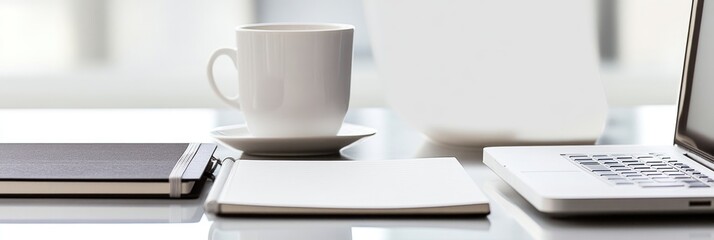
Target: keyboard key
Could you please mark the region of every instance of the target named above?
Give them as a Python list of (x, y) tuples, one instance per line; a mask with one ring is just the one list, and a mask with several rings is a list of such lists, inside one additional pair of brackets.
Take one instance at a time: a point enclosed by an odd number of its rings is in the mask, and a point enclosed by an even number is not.
[(645, 173), (646, 176), (662, 176), (665, 174), (659, 173)]
[(627, 179), (620, 177), (609, 177), (608, 180), (613, 181), (626, 181)]
[(583, 165), (583, 166), (591, 171), (610, 171), (610, 169), (602, 165), (598, 165), (600, 164), (596, 165)]
[(619, 164), (619, 162), (615, 161), (603, 161), (603, 164), (608, 165)]
[(709, 185), (702, 183), (692, 183), (687, 185), (689, 186), (687, 187), (694, 188), (706, 188), (710, 187)]
[(634, 185), (634, 183), (630, 182), (615, 182), (616, 185)]
[(575, 158), (572, 160), (580, 162), (581, 161), (591, 161), (594, 159), (590, 158)]
[(601, 154), (597, 154), (593, 155), (593, 157), (606, 157), (609, 155)]
[(692, 179), (691, 177), (687, 176), (676, 176), (673, 178), (679, 180), (686, 179)]
[(625, 163), (637, 163), (640, 161), (636, 160), (623, 160), (620, 162)]
[(682, 183), (644, 183), (639, 185), (642, 187), (648, 188), (667, 187), (682, 187), (686, 186)]
[(661, 183), (679, 183), (679, 181), (668, 179), (655, 179), (656, 182)]
[(653, 156), (645, 155), (641, 156), (636, 157), (639, 159), (649, 159), (654, 158)]
[(626, 171), (630, 171), (633, 169), (627, 168), (616, 168), (612, 170), (619, 172)]
[(615, 173), (610, 172), (600, 173), (598, 172), (599, 175), (605, 177), (615, 177), (620, 175)]
[(565, 154), (571, 158), (581, 158), (588, 157), (588, 155), (582, 154)]
[(638, 167), (634, 167), (633, 169), (638, 170), (644, 170), (651, 169), (650, 167), (642, 166)]
[(623, 168), (627, 166), (622, 165), (611, 165), (608, 167), (615, 168)]
[(698, 184), (696, 185), (689, 185), (690, 188), (708, 188), (711, 187), (705, 184)]
[(615, 158), (617, 159), (634, 159), (630, 156), (619, 156), (617, 157)]
[(670, 176), (683, 176), (686, 174), (679, 172), (668, 172), (666, 173), (665, 174), (665, 175)]
[(585, 165), (600, 165), (600, 163), (593, 161), (589, 161), (587, 162), (580, 162), (580, 164)]

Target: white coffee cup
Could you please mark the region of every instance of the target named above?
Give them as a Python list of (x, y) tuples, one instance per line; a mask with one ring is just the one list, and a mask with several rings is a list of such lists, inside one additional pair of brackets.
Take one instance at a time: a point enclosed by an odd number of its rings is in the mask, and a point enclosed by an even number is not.
[[(211, 87), (222, 100), (239, 109), (244, 113), (249, 132), (256, 137), (303, 137), (336, 135), (340, 128), (349, 105), (353, 38), (354, 26), (340, 24), (321, 24), (272, 23), (245, 25), (236, 28), (237, 49), (225, 48), (216, 50), (210, 58), (207, 69), (208, 79)], [(213, 63), (221, 54), (230, 57), (235, 64), (238, 71), (238, 96), (226, 96), (218, 88), (213, 75)]]

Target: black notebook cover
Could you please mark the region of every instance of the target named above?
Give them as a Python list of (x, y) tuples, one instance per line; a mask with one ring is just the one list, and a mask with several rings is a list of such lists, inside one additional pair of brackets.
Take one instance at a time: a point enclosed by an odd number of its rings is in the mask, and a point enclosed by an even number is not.
[[(33, 181), (37, 182), (60, 181), (75, 182), (79, 181), (100, 182), (112, 181), (121, 182), (168, 182), (169, 176), (177, 162), (188, 147), (187, 143), (34, 143), (11, 143), (9, 144), (0, 144), (0, 181)], [(211, 167), (210, 160), (212, 155), (216, 148), (216, 144), (201, 144), (191, 162), (182, 176), (182, 182), (195, 181), (194, 190), (189, 196), (197, 196), (206, 177), (206, 172)], [(168, 197), (164, 195), (158, 195), (154, 197)]]

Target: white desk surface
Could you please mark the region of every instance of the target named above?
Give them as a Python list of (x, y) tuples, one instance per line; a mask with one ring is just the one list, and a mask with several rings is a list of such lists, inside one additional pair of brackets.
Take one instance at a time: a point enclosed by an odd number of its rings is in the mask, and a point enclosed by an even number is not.
[[(325, 158), (364, 159), (382, 159), (449, 156), (457, 157), (470, 175), (483, 189), (491, 201), (492, 213), (486, 217), (471, 219), (332, 219), (318, 218), (308, 219), (224, 218), (204, 214), (201, 207), (202, 199), (173, 201), (169, 200), (29, 199), (0, 199), (0, 239), (243, 239), (520, 239), (710, 239), (714, 238), (714, 218), (706, 216), (650, 216), (553, 219), (539, 213), (487, 168), (481, 161), (482, 150), (444, 146), (432, 143), (401, 121), (392, 111), (381, 109), (356, 109), (349, 112), (346, 121), (375, 128), (378, 134), (342, 151), (342, 155)], [(0, 110), (0, 142), (211, 142), (207, 132), (217, 126), (242, 123), (240, 113), (226, 110), (194, 109), (91, 109), (70, 110), (60, 109), (16, 110)], [(608, 125), (599, 144), (671, 144), (675, 118), (675, 106), (648, 106), (635, 108), (616, 108), (611, 110)], [(216, 155), (220, 157), (233, 156), (252, 158), (224, 148), (219, 148)]]

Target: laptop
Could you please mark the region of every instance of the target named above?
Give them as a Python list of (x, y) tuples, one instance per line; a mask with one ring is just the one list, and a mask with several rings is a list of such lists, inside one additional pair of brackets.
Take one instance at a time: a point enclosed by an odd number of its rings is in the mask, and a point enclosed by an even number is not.
[(693, 2), (682, 78), (675, 136), (672, 146), (620, 146), (616, 145), (582, 146), (500, 147), (484, 147), (484, 163), (541, 212), (563, 215), (624, 213), (699, 213), (714, 212), (714, 141), (714, 1), (697, 0)]

